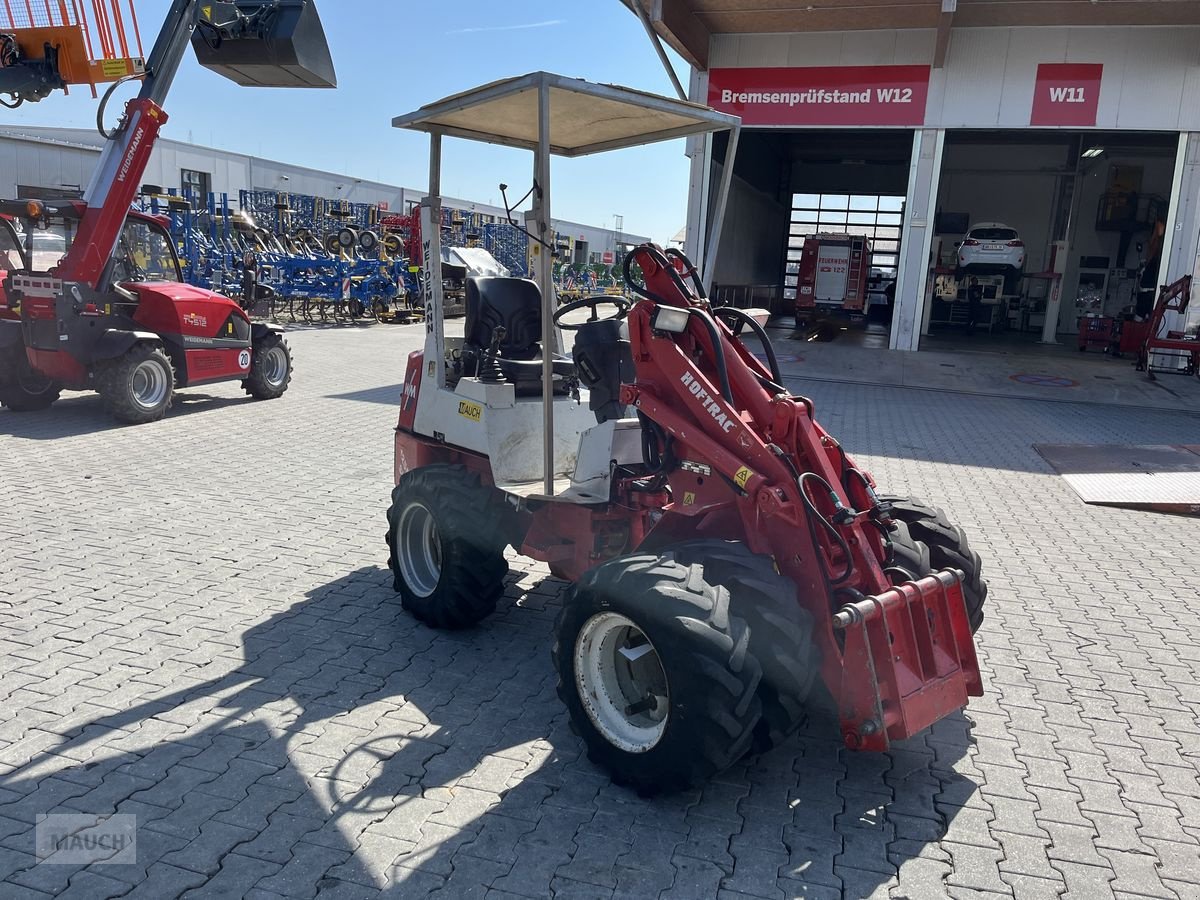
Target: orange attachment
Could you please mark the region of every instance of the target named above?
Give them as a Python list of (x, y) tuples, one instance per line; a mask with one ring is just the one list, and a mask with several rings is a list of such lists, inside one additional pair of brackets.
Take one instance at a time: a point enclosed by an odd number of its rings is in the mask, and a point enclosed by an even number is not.
[[(132, 0), (92, 0), (89, 11), (84, 0), (0, 0), (0, 33), (13, 35), (24, 59), (39, 60), (45, 58), (47, 45), (56, 50), (58, 71), (64, 83), (93, 85), (117, 80), (128, 75), (141, 74), (145, 69), (140, 34)], [(99, 45), (98, 55), (93, 44), (93, 32)], [(134, 40), (128, 40), (131, 30)]]

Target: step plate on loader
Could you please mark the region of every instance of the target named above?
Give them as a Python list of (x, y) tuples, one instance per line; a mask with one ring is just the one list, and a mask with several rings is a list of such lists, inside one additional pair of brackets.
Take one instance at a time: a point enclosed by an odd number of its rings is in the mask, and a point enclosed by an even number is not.
[(977, 657), (965, 606), (961, 571), (947, 569), (913, 582), (903, 583), (877, 596), (869, 596), (841, 608), (834, 616), (834, 628), (844, 631), (843, 670), (839, 708), (844, 742), (852, 749), (885, 751), (892, 741), (910, 737), (966, 705), (968, 696), (982, 696), (982, 685)]

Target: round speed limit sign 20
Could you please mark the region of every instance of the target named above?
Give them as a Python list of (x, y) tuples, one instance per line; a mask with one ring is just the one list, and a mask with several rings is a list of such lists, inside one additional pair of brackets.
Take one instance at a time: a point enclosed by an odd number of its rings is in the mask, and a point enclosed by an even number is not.
[(249, 369), (251, 362), (251, 354), (249, 349), (244, 349), (239, 353), (238, 362), (239, 368), (244, 369)]

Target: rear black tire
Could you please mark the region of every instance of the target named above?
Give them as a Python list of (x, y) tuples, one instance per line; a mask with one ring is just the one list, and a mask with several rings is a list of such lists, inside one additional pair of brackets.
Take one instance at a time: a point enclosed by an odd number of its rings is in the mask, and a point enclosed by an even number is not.
[[(460, 629), (475, 625), (493, 612), (503, 592), (508, 565), (503, 553), (507, 511), (501, 494), (481, 484), (479, 477), (461, 466), (437, 464), (406, 472), (394, 489), (388, 516), (389, 565), (394, 577), (394, 588), (401, 596), (401, 604), (419, 620), (435, 628)], [(428, 542), (429, 556), (425, 556), (423, 541)]]
[(911, 498), (885, 497), (880, 498), (892, 504), (892, 515), (896, 521), (896, 528), (891, 532), (892, 556), (889, 565), (897, 567), (917, 578), (945, 568), (960, 569), (964, 574), (964, 594), (969, 621), (974, 634), (982, 624), (988, 588), (982, 577), (982, 563), (978, 553), (972, 551), (964, 531), (950, 522), (942, 509)]
[(277, 399), (287, 391), (293, 374), (293, 362), (288, 344), (279, 333), (270, 332), (253, 344), (253, 356), (249, 375), (242, 383), (243, 390), (256, 399), (262, 400)]
[(29, 363), (23, 346), (18, 345), (0, 357), (0, 404), (16, 412), (27, 412), (45, 409), (58, 399), (62, 390), (62, 385), (36, 372)]
[[(557, 692), (569, 711), (571, 727), (583, 740), (590, 760), (608, 772), (614, 782), (631, 787), (643, 795), (680, 790), (704, 780), (738, 761), (751, 747), (762, 710), (758, 692), (763, 670), (750, 648), (751, 633), (745, 621), (732, 612), (729, 590), (711, 582), (703, 563), (683, 564), (669, 549), (659, 553), (634, 554), (613, 559), (588, 571), (568, 593), (558, 620), (552, 657), (558, 674)], [(620, 746), (610, 723), (607, 733), (599, 723), (613, 721), (600, 712), (607, 699), (619, 710), (629, 696), (614, 696), (607, 688), (589, 689), (586, 659), (596, 644), (589, 635), (597, 622), (614, 614), (631, 621), (651, 645), (666, 681), (666, 691), (652, 712), (660, 717), (661, 731), (653, 742), (630, 749)], [(619, 687), (621, 674), (612, 677)], [(615, 659), (614, 670), (624, 664)]]
[(122, 356), (98, 366), (96, 372), (96, 388), (110, 414), (120, 422), (128, 424), (145, 424), (162, 419), (170, 407), (174, 396), (175, 374), (171, 360), (161, 347), (150, 344), (137, 344)]
[(755, 730), (752, 753), (764, 753), (786, 741), (806, 720), (809, 697), (820, 667), (819, 651), (813, 639), (813, 617), (797, 600), (795, 584), (778, 572), (771, 557), (753, 554), (744, 544), (718, 540), (698, 540), (671, 546), (667, 552), (683, 563), (701, 563), (709, 583), (729, 589), (733, 613), (745, 619), (750, 629), (750, 650), (762, 666), (763, 676), (758, 692), (764, 714)]

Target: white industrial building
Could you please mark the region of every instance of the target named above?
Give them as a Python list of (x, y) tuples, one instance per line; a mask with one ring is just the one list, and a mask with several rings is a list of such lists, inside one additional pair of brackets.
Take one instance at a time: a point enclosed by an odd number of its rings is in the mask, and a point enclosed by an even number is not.
[[(951, 270), (970, 226), (1001, 222), (1017, 233), (1025, 248), (1024, 277), (1015, 296), (996, 303), (994, 327), (1007, 340), (1067, 340), (1088, 312), (1116, 316), (1133, 305), (1142, 275), (1160, 285), (1196, 271), (1200, 233), (1200, 3), (1193, 0), (1040, 0), (1034, 3), (993, 0), (773, 0), (626, 0), (641, 5), (653, 30), (692, 64), (691, 98), (744, 118), (736, 157), (732, 192), (721, 236), (716, 281), (723, 285), (766, 286), (784, 300), (795, 290), (800, 241), (811, 232), (848, 231), (873, 237), (877, 264), (898, 272), (888, 346), (912, 351), (954, 340), (952, 310), (935, 290), (940, 276)], [(687, 249), (698, 257), (713, 214), (708, 201), (727, 155), (725, 139), (693, 141)]]
[[(190, 190), (202, 197), (211, 192), (227, 194), (235, 208), (241, 190), (278, 191), (367, 204), (386, 204), (387, 209), (401, 213), (427, 193), (423, 190), (397, 186), (308, 168), (268, 159), (161, 138), (155, 146), (143, 183), (161, 189)], [(87, 184), (104, 141), (95, 130), (0, 125), (0, 197), (35, 197), (43, 199), (78, 196)], [(560, 237), (569, 236), (573, 263), (615, 263), (618, 247), (643, 242), (650, 238), (610, 229), (557, 219), (553, 223)], [(445, 205), (502, 218), (504, 209), (484, 203), (447, 198)]]

